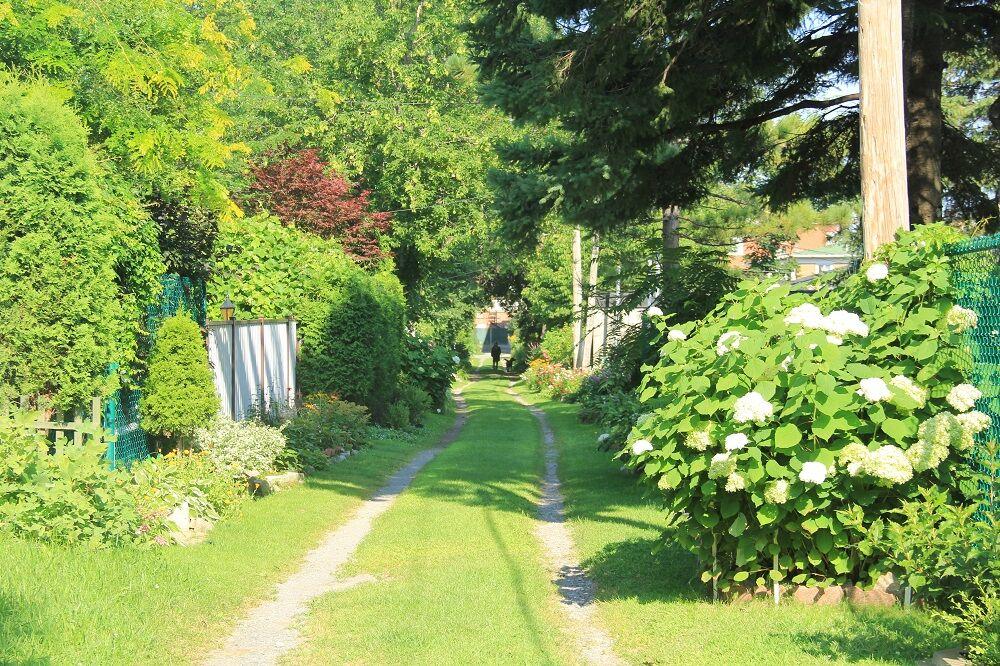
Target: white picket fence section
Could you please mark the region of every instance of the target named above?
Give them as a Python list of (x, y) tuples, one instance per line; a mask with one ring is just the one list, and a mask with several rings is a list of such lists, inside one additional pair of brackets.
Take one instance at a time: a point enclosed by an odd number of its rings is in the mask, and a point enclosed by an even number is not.
[(253, 404), (262, 400), (267, 404), (294, 406), (296, 390), (297, 322), (293, 319), (274, 320), (260, 319), (235, 321), (208, 321), (208, 345), (209, 357), (214, 373), (216, 390), (221, 402), (220, 413), (236, 420), (243, 420)]

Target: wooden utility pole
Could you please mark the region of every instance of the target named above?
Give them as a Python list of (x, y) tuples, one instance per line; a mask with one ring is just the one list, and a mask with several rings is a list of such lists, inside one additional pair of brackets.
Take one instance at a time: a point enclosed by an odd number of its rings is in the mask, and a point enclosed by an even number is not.
[(861, 99), (861, 183), (863, 203), (862, 213), (865, 256), (870, 258), (879, 246), (893, 240), (897, 231), (909, 229), (909, 208), (907, 196), (906, 141), (905, 130), (902, 50), (902, 12), (900, 0), (859, 0), (859, 60)]
[(597, 309), (596, 290), (598, 278), (600, 247), (600, 237), (597, 232), (593, 232), (591, 253), (587, 283), (585, 289), (585, 301), (586, 305), (582, 317), (583, 346), (579, 352), (577, 357), (579, 361), (578, 367), (585, 368), (593, 367), (593, 356), (595, 325), (593, 316)]
[(673, 287), (672, 280), (677, 276), (673, 275), (679, 263), (680, 238), (679, 233), (680, 221), (679, 217), (680, 209), (676, 206), (671, 206), (661, 211), (661, 294), (665, 297)]
[(583, 278), (582, 263), (582, 242), (580, 225), (575, 225), (574, 230), (572, 248), (572, 315), (573, 337), (573, 366), (578, 368), (577, 361), (581, 344), (583, 327), (580, 321), (583, 312), (582, 301), (582, 282)]

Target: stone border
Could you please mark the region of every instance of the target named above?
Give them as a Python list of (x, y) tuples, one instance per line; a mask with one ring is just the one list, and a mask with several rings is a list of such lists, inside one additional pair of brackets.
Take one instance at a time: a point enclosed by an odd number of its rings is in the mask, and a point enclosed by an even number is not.
[(507, 392), (532, 413), (541, 427), (545, 449), (545, 474), (542, 485), (542, 496), (538, 508), (539, 523), (535, 533), (543, 547), (547, 566), (562, 599), (561, 606), (575, 636), (580, 641), (583, 663), (598, 665), (619, 665), (625, 663), (613, 652), (613, 640), (599, 624), (595, 615), (593, 605), (596, 590), (594, 584), (580, 564), (571, 533), (565, 523), (564, 501), (558, 476), (558, 451), (555, 445), (555, 437), (546, 414), (539, 408), (528, 403), (510, 387)]
[(368, 574), (344, 580), (337, 576), (338, 569), (351, 559), (364, 538), (370, 533), (375, 520), (389, 509), (400, 493), (408, 487), (418, 472), (447, 446), (457, 439), (466, 421), (466, 402), (456, 394), (456, 421), (434, 448), (428, 449), (415, 456), (405, 467), (397, 471), (383, 487), (362, 503), (351, 520), (328, 534), (320, 545), (307, 554), (301, 567), (287, 579), (278, 585), (275, 596), (252, 609), (237, 625), (222, 648), (208, 655), (203, 663), (210, 666), (275, 665), (281, 657), (298, 646), (302, 638), (294, 623), (307, 612), (310, 601), (326, 593), (350, 588), (375, 579)]

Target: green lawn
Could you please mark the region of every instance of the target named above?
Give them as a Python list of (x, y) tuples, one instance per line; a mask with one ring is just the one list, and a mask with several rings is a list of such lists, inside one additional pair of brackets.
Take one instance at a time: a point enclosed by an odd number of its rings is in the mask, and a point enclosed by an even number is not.
[[(319, 598), (302, 625), (307, 642), (287, 658), (291, 663), (516, 663), (520, 664), (579, 663), (577, 647), (564, 633), (556, 592), (544, 568), (534, 528), (542, 465), (540, 432), (531, 414), (505, 394), (506, 379), (486, 377), (465, 389), (471, 415), (461, 436), (418, 475), (413, 484), (378, 521), (343, 574), (372, 573), (377, 581)], [(190, 548), (74, 550), (15, 541), (0, 541), (0, 663), (184, 663), (219, 641), (246, 610), (296, 567), (302, 555), (418, 450), (434, 443), (452, 419), (433, 415), (419, 442), (385, 442), (337, 466), (333, 473), (310, 479), (307, 485), (248, 505), (243, 514), (220, 525), (206, 544)], [(807, 607), (790, 603), (777, 608), (766, 602), (734, 605), (707, 603), (692, 556), (661, 539), (663, 518), (656, 502), (595, 445), (596, 428), (578, 423), (577, 407), (528, 397), (548, 412), (560, 446), (560, 471), (570, 524), (581, 556), (598, 585), (597, 616), (615, 640), (616, 651), (631, 664), (911, 664), (952, 643), (948, 630), (918, 611)]]
[(560, 635), (556, 593), (541, 565), (540, 547), (533, 533), (542, 467), (540, 432), (533, 417), (504, 393), (507, 380), (483, 379), (464, 391), (471, 413), (462, 436), (426, 467), (375, 526), (344, 574), (371, 573), (379, 580), (351, 590), (329, 594), (317, 601), (304, 629), (309, 641), (288, 659), (290, 663), (441, 664), (498, 663), (534, 664), (569, 663), (573, 652)]
[(419, 450), (433, 445), (454, 420), (452, 415), (431, 415), (416, 441), (382, 441), (295, 489), (246, 504), (241, 514), (220, 524), (203, 545), (142, 550), (128, 548), (99, 551), (50, 547), (33, 543), (0, 539), (0, 663), (110, 664), (131, 663), (183, 663), (199, 657), (203, 650), (227, 634), (243, 610), (269, 593), (275, 583), (295, 569), (304, 553), (319, 542), (321, 535), (350, 517), (352, 510)]
[(766, 601), (737, 605), (707, 603), (694, 558), (680, 548), (668, 544), (654, 554), (663, 532), (663, 516), (654, 498), (648, 498), (632, 476), (623, 473), (608, 453), (596, 451), (597, 428), (578, 423), (578, 406), (546, 401), (527, 393), (528, 400), (540, 405), (549, 416), (560, 446), (560, 474), (567, 503), (567, 514), (580, 554), (599, 589), (598, 614), (613, 637), (618, 653), (630, 663), (707, 664), (910, 664), (954, 643), (948, 631), (918, 611), (886, 610), (858, 610), (846, 605), (831, 607), (812, 607), (789, 603), (777, 608)]

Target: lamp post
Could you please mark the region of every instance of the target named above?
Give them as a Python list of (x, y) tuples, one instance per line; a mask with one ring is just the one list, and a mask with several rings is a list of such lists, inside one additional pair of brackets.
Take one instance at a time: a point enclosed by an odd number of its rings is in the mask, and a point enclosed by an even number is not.
[(221, 318), (225, 321), (232, 321), (235, 310), (235, 306), (231, 301), (228, 293), (223, 303), (220, 307)]
[(230, 349), (231, 353), (230, 382), (230, 407), (231, 411), (230, 416), (233, 420), (236, 420), (236, 369), (237, 321), (234, 316), (235, 308), (228, 294), (220, 308), (220, 312), (223, 320), (230, 323)]

